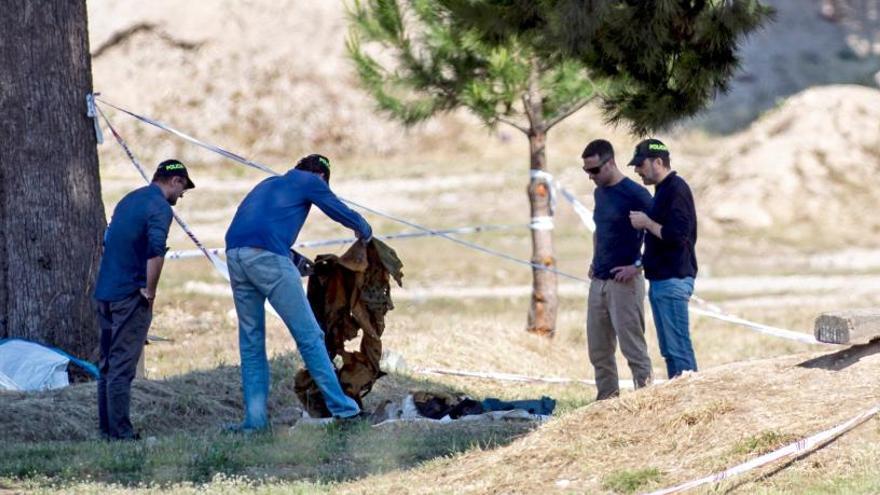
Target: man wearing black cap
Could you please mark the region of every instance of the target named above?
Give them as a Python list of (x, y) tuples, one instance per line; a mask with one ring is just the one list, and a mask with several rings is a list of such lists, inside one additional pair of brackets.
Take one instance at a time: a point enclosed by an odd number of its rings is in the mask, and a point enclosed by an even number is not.
[(338, 419), (360, 418), (362, 414), (359, 405), (343, 392), (325, 345), (324, 334), (316, 320), (303, 289), (299, 271), (291, 258), (290, 250), (314, 204), (333, 220), (353, 230), (362, 242), (370, 242), (373, 230), (363, 217), (342, 203), (329, 187), (330, 161), (325, 155), (313, 154), (300, 159), (296, 166), (283, 175), (262, 180), (242, 201), (226, 234), (226, 253), (236, 312), (238, 317), (242, 383), (245, 413), (242, 423), (227, 426), (229, 431), (249, 434), (270, 429), (267, 405), (270, 386), (270, 376), (265, 345), (265, 304), (267, 300), (284, 322), (296, 343), (305, 365), (320, 390), (331, 413)]
[(173, 215), (171, 208), (186, 191), (195, 187), (184, 165), (178, 160), (167, 160), (160, 163), (153, 177), (151, 184), (128, 193), (117, 205), (104, 236), (104, 248), (94, 296), (101, 331), (100, 340), (101, 357), (98, 390), (99, 427), (104, 438), (116, 440), (129, 440), (138, 438), (132, 427), (129, 415), (131, 385), (152, 318), (153, 301), (164, 262), (168, 232)]
[(697, 221), (693, 196), (687, 183), (671, 169), (669, 150), (664, 143), (655, 139), (646, 139), (637, 145), (633, 158), (630, 163), (646, 185), (655, 185), (654, 203), (648, 213), (634, 211), (629, 214), (633, 228), (647, 230), (643, 260), (645, 275), (650, 282), (649, 297), (661, 352), (666, 362), (669, 379), (688, 371), (697, 371), (697, 365), (689, 333), (688, 303), (693, 291), (697, 268), (695, 249), (697, 238)]

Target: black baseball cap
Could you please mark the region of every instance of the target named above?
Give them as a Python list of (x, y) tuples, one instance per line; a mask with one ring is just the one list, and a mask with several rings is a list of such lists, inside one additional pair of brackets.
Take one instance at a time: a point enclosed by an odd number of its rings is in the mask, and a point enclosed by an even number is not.
[(668, 148), (664, 143), (656, 139), (645, 139), (636, 146), (633, 157), (628, 164), (630, 166), (639, 166), (648, 158), (666, 158), (668, 161), (670, 154)]
[(184, 177), (187, 181), (185, 189), (190, 189), (195, 188), (195, 185), (189, 177), (187, 169), (181, 161), (174, 159), (170, 159), (164, 161), (159, 164), (153, 178), (155, 179), (159, 177), (168, 177), (177, 176)]

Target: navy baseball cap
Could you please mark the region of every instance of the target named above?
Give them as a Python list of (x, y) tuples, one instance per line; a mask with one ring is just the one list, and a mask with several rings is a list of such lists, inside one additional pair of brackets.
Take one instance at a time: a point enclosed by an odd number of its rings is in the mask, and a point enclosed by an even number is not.
[(179, 176), (184, 178), (188, 181), (185, 189), (190, 189), (195, 188), (195, 185), (189, 177), (188, 172), (183, 163), (175, 159), (170, 159), (164, 161), (159, 164), (154, 175), (154, 179), (157, 177), (166, 177)]
[(652, 158), (666, 158), (668, 161), (670, 154), (668, 148), (664, 143), (656, 139), (645, 139), (636, 146), (633, 157), (630, 161), (628, 165), (637, 167), (641, 165), (645, 159)]

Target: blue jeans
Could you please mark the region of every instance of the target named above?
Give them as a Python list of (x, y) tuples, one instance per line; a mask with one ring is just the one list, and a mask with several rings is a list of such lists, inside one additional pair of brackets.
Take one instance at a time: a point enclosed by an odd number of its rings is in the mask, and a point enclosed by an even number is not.
[(689, 333), (689, 325), (688, 304), (694, 288), (694, 281), (693, 277), (650, 280), (649, 298), (658, 338), (661, 354), (666, 362), (668, 377), (672, 378), (688, 370), (697, 371), (697, 365)]
[(265, 303), (267, 299), (286, 325), (296, 343), (307, 369), (323, 394), (328, 409), (335, 417), (349, 417), (359, 413), (360, 409), (356, 402), (344, 394), (325, 346), (324, 335), (315, 318), (302, 287), (299, 273), (289, 258), (259, 248), (239, 248), (227, 250), (227, 261), (239, 325), (239, 339), (242, 380), (245, 408), (245, 419), (241, 426), (245, 429), (261, 429), (268, 426), (267, 404), (270, 377), (265, 344)]

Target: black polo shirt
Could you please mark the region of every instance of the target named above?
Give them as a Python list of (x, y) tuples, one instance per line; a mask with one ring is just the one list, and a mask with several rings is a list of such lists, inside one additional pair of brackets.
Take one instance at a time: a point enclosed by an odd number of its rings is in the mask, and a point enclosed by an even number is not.
[(656, 185), (653, 205), (647, 216), (662, 226), (661, 233), (662, 239), (648, 233), (645, 239), (645, 251), (643, 259), (645, 277), (649, 280), (662, 280), (672, 278), (696, 277), (698, 271), (695, 249), (697, 238), (697, 220), (693, 196), (688, 184), (673, 171), (662, 182)]

